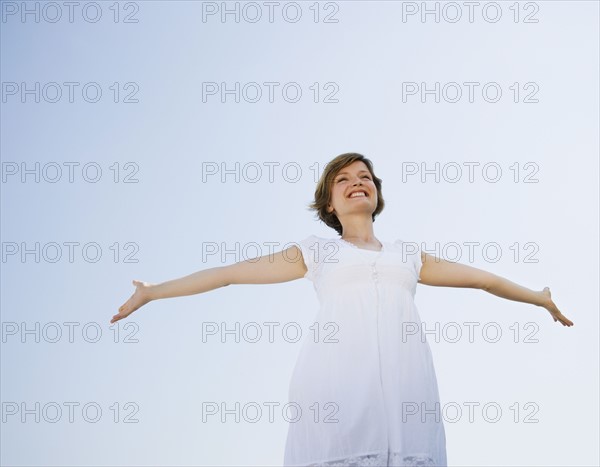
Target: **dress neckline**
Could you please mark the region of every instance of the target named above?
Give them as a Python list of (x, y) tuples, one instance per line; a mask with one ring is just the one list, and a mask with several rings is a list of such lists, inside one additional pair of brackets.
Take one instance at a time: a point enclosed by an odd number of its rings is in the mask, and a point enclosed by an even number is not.
[(377, 253), (381, 253), (386, 249), (385, 246), (385, 242), (381, 241), (379, 242), (383, 245), (382, 246), (381, 250), (371, 250), (369, 249), (361, 248), (351, 242), (345, 240), (341, 238), (337, 238), (337, 240), (341, 242), (342, 244), (347, 246), (361, 251)]

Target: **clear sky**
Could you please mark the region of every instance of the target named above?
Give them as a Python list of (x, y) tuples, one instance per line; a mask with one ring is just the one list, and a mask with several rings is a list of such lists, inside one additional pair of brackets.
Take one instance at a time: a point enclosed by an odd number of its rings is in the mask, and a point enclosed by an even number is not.
[[(307, 209), (324, 164), (343, 152), (360, 152), (373, 161), (387, 206), (373, 224), (377, 239), (415, 241), (428, 253), (490, 271), (537, 291), (549, 285), (556, 304), (575, 325), (566, 329), (540, 307), (505, 300), (479, 290), (417, 286), (416, 303), (429, 335), (444, 411), (449, 465), (598, 465), (598, 132), (599, 6), (595, 1), (479, 2), (359, 2), (238, 2), (162, 1), (53, 3), (1, 1), (1, 7), (1, 305), (1, 465), (281, 465), (288, 423), (281, 411), (301, 342), (293, 339), (295, 328), (308, 338), (319, 305), (311, 282), (305, 279), (273, 285), (236, 285), (204, 294), (153, 302), (112, 327), (108, 322), (134, 290), (131, 279), (158, 282), (265, 254), (312, 235), (337, 237)], [(231, 414), (221, 422), (222, 407)], [(257, 406), (263, 413), (254, 424)]]

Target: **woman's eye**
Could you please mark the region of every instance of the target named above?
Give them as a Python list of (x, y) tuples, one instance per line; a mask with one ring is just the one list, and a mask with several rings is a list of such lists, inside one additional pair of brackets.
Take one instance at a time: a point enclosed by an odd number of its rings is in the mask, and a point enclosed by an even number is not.
[[(338, 184), (339, 182), (347, 180), (346, 177), (342, 177), (342, 178), (337, 179)], [(366, 179), (371, 180), (371, 177), (368, 175), (363, 175), (362, 178), (368, 178)]]

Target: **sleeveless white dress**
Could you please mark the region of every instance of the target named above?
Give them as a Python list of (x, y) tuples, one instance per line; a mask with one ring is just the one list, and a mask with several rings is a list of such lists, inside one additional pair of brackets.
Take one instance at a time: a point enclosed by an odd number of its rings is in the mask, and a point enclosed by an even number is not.
[(305, 336), (289, 387), (289, 400), (286, 411), (289, 424), (283, 465), (362, 466), (446, 466), (445, 432), (440, 408), (438, 388), (430, 347), (426, 340), (414, 298), (422, 262), (418, 244), (397, 240), (393, 243), (384, 242), (382, 251), (367, 250), (341, 239), (329, 239), (311, 235), (298, 243), (308, 270), (304, 277), (312, 281), (319, 300), (320, 306), (310, 333)]

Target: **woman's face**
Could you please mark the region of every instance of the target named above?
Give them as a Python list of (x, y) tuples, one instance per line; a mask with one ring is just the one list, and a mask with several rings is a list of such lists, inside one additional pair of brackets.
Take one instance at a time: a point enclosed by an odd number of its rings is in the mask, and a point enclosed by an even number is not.
[[(328, 210), (330, 213), (333, 209), (339, 219), (347, 214), (355, 214), (363, 212), (370, 216), (375, 210), (377, 206), (377, 190), (372, 177), (365, 163), (361, 161), (356, 161), (351, 164), (343, 168), (337, 173), (333, 179), (331, 190), (331, 198)], [(351, 196), (354, 192), (364, 192), (365, 196), (360, 194)]]

